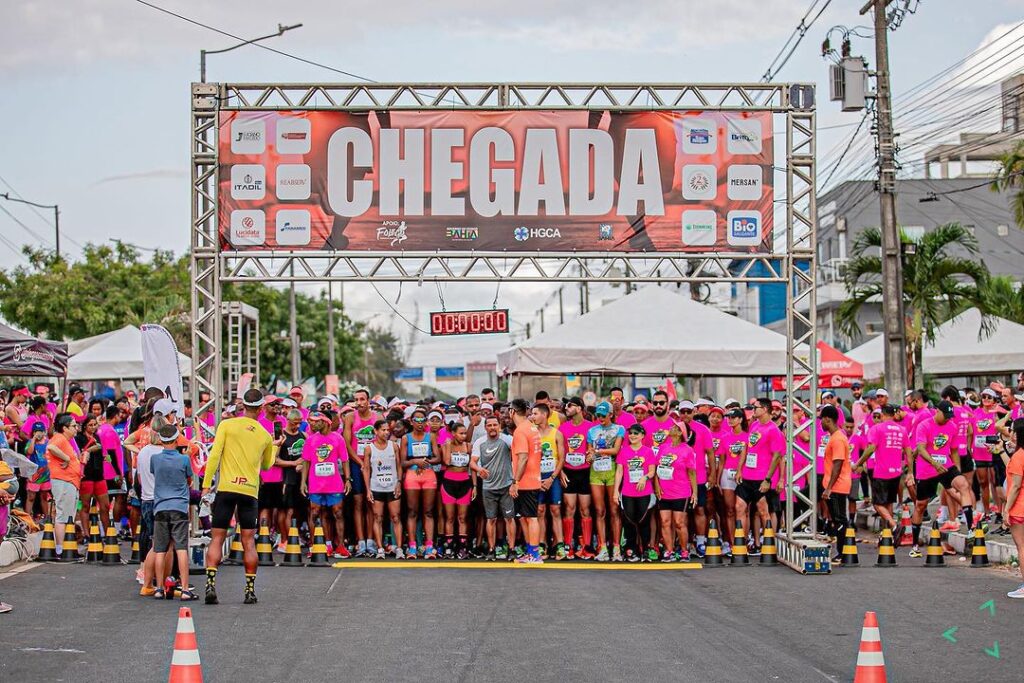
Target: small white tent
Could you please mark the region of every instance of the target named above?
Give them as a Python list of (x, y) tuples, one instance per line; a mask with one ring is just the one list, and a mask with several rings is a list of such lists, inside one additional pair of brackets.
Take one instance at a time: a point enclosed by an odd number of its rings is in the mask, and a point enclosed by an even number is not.
[[(71, 354), (68, 364), (67, 376), (71, 381), (140, 379), (144, 378), (142, 347), (142, 334), (140, 328), (133, 326), (126, 326), (121, 329), (69, 343)], [(191, 359), (179, 353), (180, 366), (183, 373), (188, 374), (191, 369)]]
[[(1002, 374), (1016, 372), (1024, 369), (1024, 326), (1001, 318), (993, 318), (995, 329), (990, 336), (979, 338), (983, 316), (977, 308), (971, 308), (938, 327), (931, 343), (926, 343), (923, 352), (923, 371), (929, 375), (956, 376)], [(848, 352), (847, 357), (863, 364), (865, 378), (877, 378), (883, 375), (883, 336), (879, 335)]]
[(663, 288), (651, 286), (624, 297), (500, 353), (497, 363), (499, 374), (538, 374), (600, 373), (630, 375), (690, 375), (747, 377), (783, 374), (786, 370), (786, 337)]

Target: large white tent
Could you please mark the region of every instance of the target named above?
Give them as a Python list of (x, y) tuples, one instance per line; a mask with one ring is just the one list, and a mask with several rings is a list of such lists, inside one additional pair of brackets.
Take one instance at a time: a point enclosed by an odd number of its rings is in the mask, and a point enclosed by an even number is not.
[(777, 333), (665, 289), (652, 286), (633, 293), (499, 353), (497, 365), (500, 374), (534, 374), (538, 375), (599, 373), (629, 375), (678, 375), (747, 377), (785, 374), (787, 338)]
[[(992, 318), (994, 330), (990, 336), (981, 335), (982, 317), (979, 309), (971, 308), (938, 327), (933, 340), (925, 344), (923, 352), (923, 371), (930, 375), (955, 376), (987, 375), (1012, 373), (1024, 369), (1024, 326), (1001, 318)], [(845, 354), (850, 358), (863, 364), (865, 378), (875, 378), (883, 375), (883, 336), (879, 335)]]
[[(126, 326), (121, 329), (69, 343), (70, 356), (67, 373), (68, 379), (81, 381), (92, 380), (111, 380), (140, 379), (144, 378), (142, 344), (142, 331), (136, 326)], [(179, 352), (180, 371), (187, 374), (191, 369), (191, 359)]]

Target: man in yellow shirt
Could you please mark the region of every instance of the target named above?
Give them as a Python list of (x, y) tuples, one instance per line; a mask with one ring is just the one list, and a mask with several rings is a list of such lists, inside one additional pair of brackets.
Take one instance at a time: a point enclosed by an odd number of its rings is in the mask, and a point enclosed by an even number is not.
[(257, 600), (254, 589), (258, 560), (255, 544), (255, 532), (257, 524), (260, 471), (270, 469), (274, 462), (276, 450), (271, 436), (256, 419), (260, 414), (264, 401), (263, 393), (258, 389), (249, 389), (243, 396), (244, 415), (221, 422), (218, 426), (204, 476), (202, 494), (208, 496), (213, 480), (217, 476), (217, 490), (212, 506), (212, 523), (211, 542), (207, 550), (205, 604), (218, 604), (215, 584), (217, 571), (222, 558), (222, 548), (233, 516), (241, 529), (241, 541), (244, 552), (245, 586), (244, 604), (256, 604)]

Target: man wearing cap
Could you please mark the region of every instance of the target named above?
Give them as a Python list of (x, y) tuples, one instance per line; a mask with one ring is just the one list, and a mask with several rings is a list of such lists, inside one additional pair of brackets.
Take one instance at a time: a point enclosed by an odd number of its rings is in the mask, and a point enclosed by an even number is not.
[(84, 420), (85, 412), (85, 391), (78, 384), (73, 384), (68, 389), (68, 398), (65, 412), (71, 414), (78, 423)]
[(174, 448), (180, 434), (176, 425), (168, 424), (156, 431), (162, 449), (149, 460), (149, 466), (154, 482), (154, 515), (153, 548), (157, 586), (154, 597), (160, 599), (165, 597), (163, 588), (172, 563), (169, 555), (170, 545), (173, 541), (178, 563), (182, 602), (195, 600), (196, 596), (188, 587), (189, 562), (188, 557), (189, 498), (192, 479), (192, 469), (188, 458)]
[(835, 392), (830, 390), (824, 390), (821, 395), (821, 405), (831, 405), (836, 408), (838, 415), (838, 425), (841, 429), (845, 424), (845, 418), (844, 411), (839, 401)]
[[(923, 516), (929, 502), (937, 493), (939, 484), (969, 512), (973, 506), (973, 498), (966, 479), (960, 472), (960, 457), (957, 449), (958, 431), (954, 418), (954, 409), (952, 404), (944, 400), (939, 402), (932, 417), (921, 421), (916, 428), (914, 438), (914, 450), (916, 457), (914, 463), (908, 463), (907, 487), (916, 482), (916, 504), (912, 518), (914, 542), (910, 557), (922, 557), (918, 546)], [(968, 513), (965, 517), (969, 532), (973, 526), (973, 515)]]
[(241, 529), (241, 537), (244, 553), (245, 581), (244, 604), (256, 604), (255, 583), (258, 561), (254, 535), (257, 523), (258, 505), (259, 473), (273, 466), (275, 455), (272, 438), (257, 420), (264, 402), (263, 392), (251, 387), (243, 396), (244, 415), (219, 424), (203, 478), (203, 497), (207, 496), (217, 475), (217, 490), (212, 507), (212, 525), (211, 542), (207, 551), (207, 567), (206, 604), (218, 604), (215, 583), (227, 529), (234, 517)]
[(695, 468), (697, 489), (695, 493), (697, 504), (693, 511), (695, 531), (695, 545), (698, 555), (703, 556), (706, 545), (708, 481), (717, 481), (716, 464), (714, 453), (714, 444), (710, 429), (701, 422), (693, 419), (696, 405), (685, 399), (678, 406), (681, 420), (687, 429), (687, 433), (684, 438), (693, 449), (695, 456)]

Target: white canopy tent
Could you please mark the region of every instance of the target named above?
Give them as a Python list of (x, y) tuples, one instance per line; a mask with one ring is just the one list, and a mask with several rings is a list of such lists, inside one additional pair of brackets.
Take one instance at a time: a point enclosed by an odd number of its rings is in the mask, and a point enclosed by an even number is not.
[(559, 375), (563, 374), (678, 375), (750, 377), (785, 374), (787, 337), (665, 289), (651, 286), (629, 295), (499, 353), (497, 363), (499, 374)]
[[(121, 329), (69, 343), (70, 356), (67, 373), (68, 379), (81, 381), (92, 380), (113, 380), (140, 379), (144, 378), (141, 329), (134, 326), (126, 326)], [(182, 372), (188, 374), (191, 369), (191, 359), (179, 352), (178, 356)]]
[[(938, 327), (931, 342), (925, 344), (923, 352), (923, 371), (931, 375), (949, 376), (991, 375), (1017, 372), (1024, 368), (1024, 326), (1001, 318), (993, 318), (994, 331), (990, 336), (978, 338), (982, 323), (982, 317), (979, 309), (971, 308)], [(850, 358), (863, 364), (865, 378), (876, 378), (883, 376), (883, 336), (879, 335), (845, 354)]]

